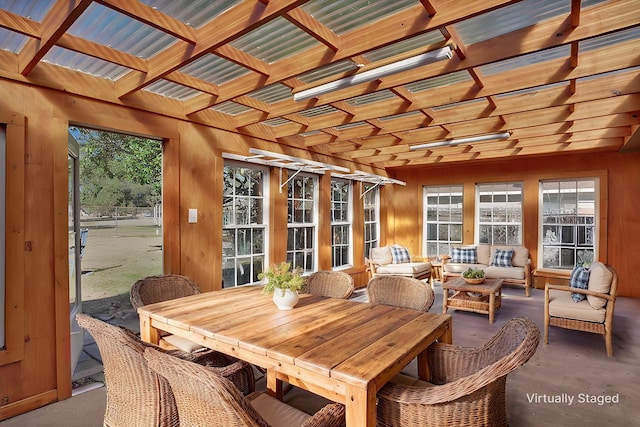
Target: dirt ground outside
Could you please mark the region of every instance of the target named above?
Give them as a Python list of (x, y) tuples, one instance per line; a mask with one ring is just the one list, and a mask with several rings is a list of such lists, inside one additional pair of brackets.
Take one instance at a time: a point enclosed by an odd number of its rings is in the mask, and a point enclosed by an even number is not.
[(162, 227), (155, 224), (153, 217), (137, 217), (124, 219), (120, 218), (116, 221), (111, 219), (81, 219), (81, 228), (89, 228), (85, 251), (81, 260), (82, 276), (82, 306), (84, 312), (103, 320), (110, 320), (114, 323), (127, 323), (138, 318), (131, 305), (129, 299), (129, 290), (136, 281), (146, 276), (162, 274)]

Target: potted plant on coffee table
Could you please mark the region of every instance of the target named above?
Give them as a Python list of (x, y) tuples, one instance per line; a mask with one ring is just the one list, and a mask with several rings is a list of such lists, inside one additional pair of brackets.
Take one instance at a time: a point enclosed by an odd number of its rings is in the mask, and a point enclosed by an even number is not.
[(298, 267), (292, 269), (290, 263), (284, 262), (274, 264), (266, 271), (258, 275), (259, 280), (266, 279), (266, 283), (263, 289), (264, 294), (273, 293), (273, 300), (277, 307), (282, 310), (291, 310), (299, 300), (298, 290), (301, 289), (304, 283), (304, 279), (302, 276), (302, 269)]

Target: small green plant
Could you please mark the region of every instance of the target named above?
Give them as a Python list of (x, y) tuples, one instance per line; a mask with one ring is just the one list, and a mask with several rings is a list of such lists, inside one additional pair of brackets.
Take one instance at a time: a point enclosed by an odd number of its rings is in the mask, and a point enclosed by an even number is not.
[(471, 279), (480, 279), (484, 278), (484, 273), (482, 270), (475, 268), (469, 268), (462, 273), (462, 277), (464, 278)]
[(291, 264), (286, 262), (282, 262), (277, 264), (273, 264), (270, 269), (265, 272), (260, 273), (257, 277), (261, 280), (266, 279), (267, 282), (262, 291), (267, 294), (274, 292), (275, 289), (289, 289), (293, 291), (297, 291), (301, 289), (304, 283), (304, 279), (302, 276), (303, 271), (299, 266), (294, 269), (291, 269)]

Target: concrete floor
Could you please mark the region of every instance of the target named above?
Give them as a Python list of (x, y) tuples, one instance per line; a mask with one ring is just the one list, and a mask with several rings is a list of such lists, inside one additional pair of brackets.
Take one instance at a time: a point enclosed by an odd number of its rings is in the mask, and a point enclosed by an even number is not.
[[(616, 303), (614, 327), (614, 358), (607, 358), (603, 338), (595, 334), (551, 328), (548, 345), (541, 343), (536, 353), (528, 363), (507, 377), (507, 406), (510, 426), (579, 426), (583, 427), (609, 425), (624, 426), (637, 426), (640, 419), (640, 370), (637, 365), (640, 358), (640, 299), (618, 298)], [(486, 315), (450, 310), (454, 320), (453, 340), (456, 345), (472, 347), (479, 346), (493, 336), (501, 326), (513, 317), (525, 316), (534, 320), (543, 332), (543, 291), (533, 289), (531, 298), (525, 298), (523, 289), (504, 287), (502, 307), (497, 311), (495, 323), (490, 325)], [(90, 389), (101, 384), (89, 382), (87, 392), (80, 392), (71, 398), (1, 422), (2, 427), (46, 426), (83, 427), (101, 426), (106, 400), (105, 387)], [(90, 338), (86, 342), (86, 351), (76, 376), (102, 381), (101, 366), (94, 361), (100, 357)], [(284, 399), (291, 404), (309, 412), (317, 410), (326, 401), (295, 387)], [(442, 305), (442, 288), (436, 283), (436, 301), (431, 311), (440, 313)], [(548, 403), (549, 396), (565, 396), (562, 403)], [(132, 329), (137, 329), (136, 318), (125, 320)], [(596, 399), (591, 403), (577, 401), (587, 396)], [(414, 364), (407, 366), (406, 371), (416, 373)], [(616, 402), (599, 404), (597, 399), (606, 399)], [(264, 380), (260, 380), (256, 387), (264, 389)], [(573, 404), (567, 403), (573, 397)]]

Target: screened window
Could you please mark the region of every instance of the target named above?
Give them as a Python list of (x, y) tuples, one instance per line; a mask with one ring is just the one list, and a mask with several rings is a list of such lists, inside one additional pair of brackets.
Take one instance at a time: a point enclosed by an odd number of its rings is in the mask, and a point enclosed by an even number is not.
[(596, 258), (596, 220), (598, 193), (598, 179), (581, 179), (579, 180), (545, 181), (540, 183), (541, 211), (541, 225), (542, 259), (542, 267), (549, 268), (572, 269), (576, 264), (583, 263), (591, 264)]
[(455, 185), (453, 186), (430, 186), (424, 187), (423, 195), (424, 199), (424, 242), (423, 251), (429, 256), (437, 256), (451, 253), (451, 245), (462, 243), (463, 212), (463, 185)]
[(332, 179), (331, 184), (331, 216), (332, 238), (332, 267), (344, 267), (350, 265), (351, 213), (351, 185), (349, 181), (344, 180)]
[(262, 272), (265, 264), (266, 232), (266, 221), (265, 194), (268, 194), (267, 187), (267, 171), (257, 166), (246, 167), (240, 164), (227, 163), (224, 168), (223, 219), (223, 241), (222, 245), (223, 263), (223, 287), (227, 288), (251, 283), (259, 281), (257, 275)]
[(522, 192), (522, 183), (495, 183), (491, 184), (477, 184), (476, 218), (478, 242), (482, 244), (507, 245), (522, 245), (522, 203), (523, 199)]
[(363, 202), (364, 216), (364, 251), (365, 257), (368, 257), (371, 249), (379, 246), (379, 186), (372, 184), (363, 184), (364, 194), (362, 198)]
[(288, 182), (288, 225), (287, 248), (287, 260), (294, 267), (301, 267), (305, 273), (315, 271), (317, 218), (316, 207), (318, 179), (314, 176), (297, 175)]

